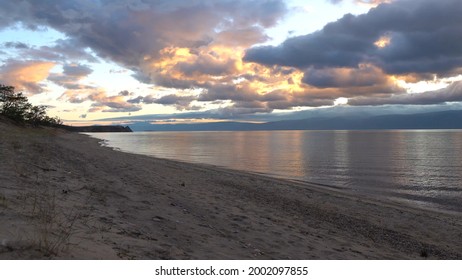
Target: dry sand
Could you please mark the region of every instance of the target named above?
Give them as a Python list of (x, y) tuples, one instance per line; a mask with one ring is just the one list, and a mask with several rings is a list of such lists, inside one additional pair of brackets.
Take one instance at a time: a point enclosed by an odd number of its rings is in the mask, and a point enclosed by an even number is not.
[(118, 152), (99, 145), (97, 140), (82, 135), (50, 129), (38, 129), (17, 127), (0, 120), (0, 259), (257, 259), (461, 259), (462, 245), (462, 219), (460, 214), (439, 213), (409, 208), (387, 202), (357, 197), (316, 186), (202, 165), (190, 164)]

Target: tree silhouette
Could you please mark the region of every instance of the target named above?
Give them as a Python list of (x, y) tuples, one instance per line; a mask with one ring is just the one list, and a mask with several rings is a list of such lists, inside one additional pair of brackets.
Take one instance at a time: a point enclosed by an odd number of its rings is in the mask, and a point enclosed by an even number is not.
[(62, 124), (62, 122), (58, 117), (52, 118), (46, 115), (46, 106), (41, 105), (35, 106), (28, 102), (27, 96), (24, 96), (22, 92), (16, 93), (15, 94), (14, 87), (0, 84), (0, 114), (17, 122), (33, 124), (32, 125), (36, 126), (40, 125), (51, 126), (56, 126)]

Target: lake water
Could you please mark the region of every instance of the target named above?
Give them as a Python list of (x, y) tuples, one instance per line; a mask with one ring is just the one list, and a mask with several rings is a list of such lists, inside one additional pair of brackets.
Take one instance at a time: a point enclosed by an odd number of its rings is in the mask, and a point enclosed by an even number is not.
[(106, 140), (107, 145), (127, 152), (196, 163), (205, 163), (229, 168), (266, 174), (272, 176), (320, 184), (360, 195), (375, 196), (414, 206), (462, 213), (462, 130), (397, 130), (395, 131), (253, 131), (211, 132), (146, 132), (124, 133), (95, 133), (90, 136)]

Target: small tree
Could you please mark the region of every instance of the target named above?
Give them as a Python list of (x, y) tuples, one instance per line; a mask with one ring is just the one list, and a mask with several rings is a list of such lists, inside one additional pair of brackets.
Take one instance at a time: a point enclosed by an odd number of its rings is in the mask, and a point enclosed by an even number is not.
[(2, 114), (9, 118), (10, 118), (16, 121), (22, 122), (26, 121), (28, 115), (32, 107), (32, 106), (28, 101), (27, 97), (26, 97), (21, 93), (13, 93), (12, 95), (8, 95), (3, 102), (2, 110)]
[(32, 106), (28, 111), (25, 116), (28, 121), (29, 122), (34, 125), (38, 125), (47, 117), (46, 112), (46, 106), (41, 105), (39, 106)]

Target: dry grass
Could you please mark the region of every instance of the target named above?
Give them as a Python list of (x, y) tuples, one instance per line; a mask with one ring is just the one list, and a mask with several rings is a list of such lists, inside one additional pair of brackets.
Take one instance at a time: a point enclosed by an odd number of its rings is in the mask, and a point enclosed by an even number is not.
[(33, 226), (33, 233), (32, 240), (38, 247), (41, 252), (47, 257), (60, 255), (59, 253), (68, 249), (72, 235), (76, 232), (75, 225), (80, 217), (73, 208), (67, 209), (59, 205), (57, 195), (55, 190), (51, 190), (49, 187), (37, 185), (35, 191), (27, 193), (24, 199), (26, 203), (26, 214), (31, 218)]
[[(0, 158), (14, 158), (14, 162), (2, 162), (2, 177), (10, 179), (0, 184), (4, 189), (0, 189), (0, 210), (8, 208), (10, 215), (14, 215), (25, 222), (16, 224), (11, 228), (4, 228), (1, 241), (5, 239), (3, 250), (8, 247), (10, 251), (21, 251), (26, 247), (32, 250), (39, 250), (42, 256), (47, 257), (58, 256), (70, 246), (70, 241), (76, 231), (76, 224), (80, 217), (72, 207), (61, 203), (58, 190), (60, 186), (55, 184), (50, 185), (44, 182), (42, 172), (50, 172), (50, 168), (41, 168), (31, 161), (26, 151), (36, 150), (40, 153), (46, 153), (44, 144), (33, 141), (26, 141), (26, 139), (33, 139), (42, 136), (48, 132), (41, 129), (24, 129), (20, 127), (12, 126), (8, 128), (9, 133), (0, 136)], [(0, 122), (0, 129), (5, 125)], [(14, 235), (9, 231), (15, 231)]]

